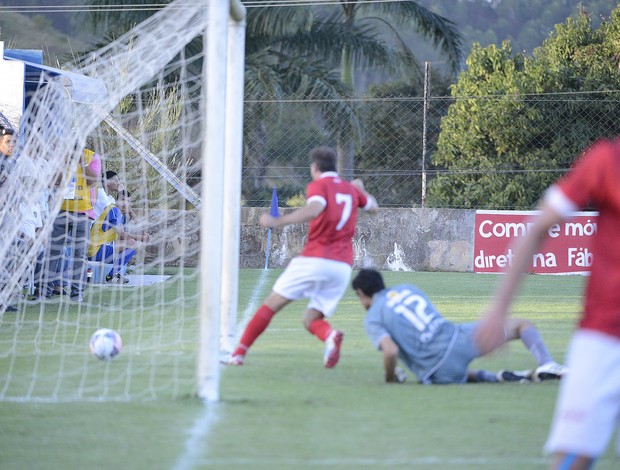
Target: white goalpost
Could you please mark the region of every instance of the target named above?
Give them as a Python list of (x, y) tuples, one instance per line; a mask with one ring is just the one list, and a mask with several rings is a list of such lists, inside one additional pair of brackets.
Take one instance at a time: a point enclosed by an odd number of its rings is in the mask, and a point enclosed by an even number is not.
[[(201, 211), (202, 235), (201, 243), (200, 312), (200, 350), (197, 365), (198, 396), (209, 401), (217, 401), (219, 397), (219, 353), (221, 335), (227, 343), (225, 347), (230, 349), (236, 321), (240, 210), (243, 106), (243, 77), (245, 26), (242, 22), (245, 17), (244, 7), (239, 3), (231, 3), (230, 7), (224, 2), (211, 0), (209, 5), (210, 25), (206, 33), (207, 53), (206, 67), (207, 99), (205, 144), (203, 148), (203, 203)], [(219, 328), (222, 318), (226, 318), (223, 331)], [(228, 26), (229, 11), (232, 21)], [(226, 110), (223, 117), (220, 110)], [(222, 317), (222, 306), (225, 313)]]
[[(44, 71), (15, 132), (17, 140), (12, 163), (0, 189), (0, 401), (65, 401), (138, 400), (195, 395), (210, 402), (219, 400), (219, 352), (231, 350), (235, 335), (238, 287), (245, 22), (245, 9), (239, 0), (176, 0), (114, 42), (87, 55), (66, 74)], [(111, 328), (122, 336), (122, 351), (112, 361), (101, 361), (89, 353), (89, 337), (99, 328)], [(101, 87), (95, 103), (71, 99), (71, 76), (94, 78)], [(92, 213), (82, 204), (87, 198), (99, 201)]]

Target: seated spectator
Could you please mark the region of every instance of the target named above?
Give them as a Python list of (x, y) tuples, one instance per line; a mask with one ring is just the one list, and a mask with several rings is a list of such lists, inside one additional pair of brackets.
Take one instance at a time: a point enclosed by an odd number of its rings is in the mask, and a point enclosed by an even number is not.
[(101, 184), (98, 188), (93, 207), (93, 219), (97, 219), (106, 207), (112, 204), (116, 204), (113, 195), (125, 189), (116, 172), (108, 169), (103, 176)]
[(122, 271), (136, 254), (136, 249), (140, 242), (147, 242), (149, 238), (148, 234), (135, 234), (127, 231), (124, 224), (126, 215), (131, 211), (130, 202), (130, 194), (126, 191), (119, 191), (116, 203), (108, 205), (99, 216), (91, 228), (88, 254), (90, 261), (101, 261), (113, 265), (112, 269), (106, 274), (106, 281), (113, 283), (128, 283), (127, 279), (122, 276)]

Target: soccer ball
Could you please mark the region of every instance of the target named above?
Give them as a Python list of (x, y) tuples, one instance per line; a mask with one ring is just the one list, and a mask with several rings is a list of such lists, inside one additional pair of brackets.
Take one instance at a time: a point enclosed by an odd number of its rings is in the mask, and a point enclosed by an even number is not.
[(120, 335), (114, 330), (106, 328), (101, 328), (94, 332), (89, 343), (89, 348), (92, 354), (101, 360), (110, 360), (119, 354), (122, 347), (122, 340)]

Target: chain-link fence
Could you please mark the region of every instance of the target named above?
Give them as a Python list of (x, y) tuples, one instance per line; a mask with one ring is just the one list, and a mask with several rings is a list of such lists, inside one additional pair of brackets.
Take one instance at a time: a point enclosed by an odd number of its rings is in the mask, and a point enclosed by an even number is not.
[(620, 92), (609, 92), (454, 98), (450, 97), (416, 97), (362, 98), (343, 101), (275, 100), (247, 101), (245, 106), (244, 166), (243, 171), (243, 204), (249, 206), (269, 206), (273, 186), (277, 188), (281, 207), (303, 205), (305, 185), (310, 181), (308, 152), (317, 145), (329, 145), (338, 148), (340, 174), (347, 178), (360, 177), (382, 207), (433, 207), (511, 209), (530, 209), (545, 188), (567, 170), (574, 159), (588, 144), (600, 137), (620, 135)]

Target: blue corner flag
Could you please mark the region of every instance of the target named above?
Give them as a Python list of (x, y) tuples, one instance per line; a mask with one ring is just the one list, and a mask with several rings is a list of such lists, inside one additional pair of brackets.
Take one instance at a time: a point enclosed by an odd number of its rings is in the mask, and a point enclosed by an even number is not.
[[(279, 212), (278, 199), (276, 188), (275, 186), (273, 189), (270, 210), (269, 214), (274, 217), (278, 217), (280, 216)], [(266, 250), (266, 254), (265, 269), (267, 269), (269, 260), (271, 240), (271, 234), (272, 230), (270, 227), (268, 230), (268, 237)]]
[(270, 215), (274, 217), (280, 217), (278, 203), (278, 198), (277, 194), (276, 187), (273, 188), (271, 203), (270, 210)]

